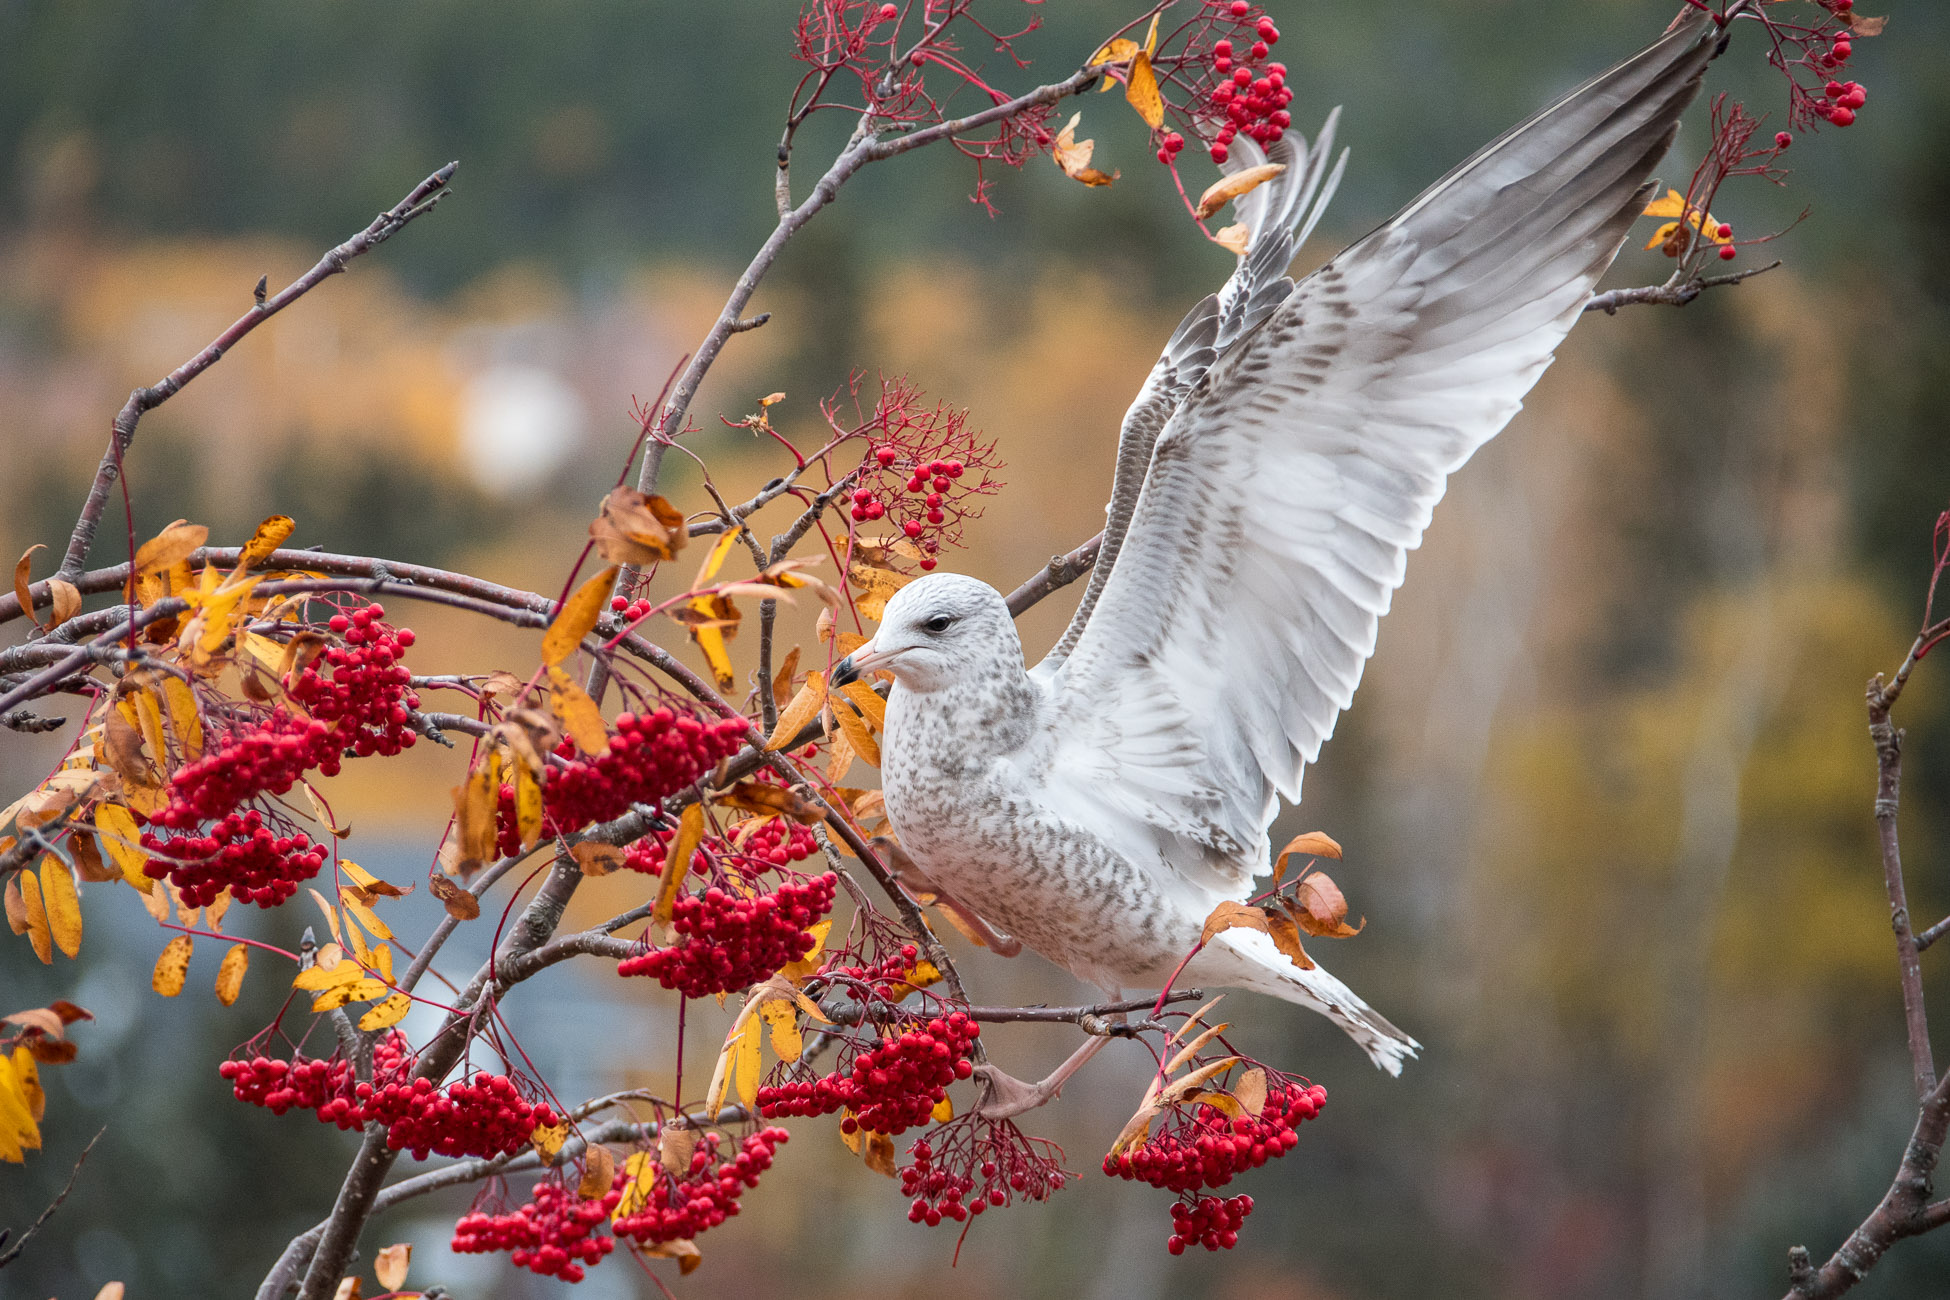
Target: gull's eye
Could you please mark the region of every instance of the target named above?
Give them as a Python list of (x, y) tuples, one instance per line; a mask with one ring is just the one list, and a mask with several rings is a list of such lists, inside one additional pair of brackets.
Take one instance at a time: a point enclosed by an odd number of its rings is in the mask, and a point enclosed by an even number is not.
[(953, 617), (948, 615), (938, 615), (926, 621), (923, 625), (926, 630), (931, 633), (941, 633), (946, 631), (955, 621)]

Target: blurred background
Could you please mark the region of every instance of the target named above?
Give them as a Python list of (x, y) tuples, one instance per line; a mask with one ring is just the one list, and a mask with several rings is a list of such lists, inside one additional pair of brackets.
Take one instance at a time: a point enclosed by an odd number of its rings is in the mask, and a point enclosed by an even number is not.
[[(1771, 247), (1787, 267), (1679, 310), (1640, 308), (1582, 323), (1516, 423), (1458, 477), (1398, 598), (1363, 690), (1281, 830), (1326, 829), (1349, 849), (1340, 878), (1367, 932), (1319, 955), (1427, 1048), (1399, 1082), (1380, 1076), (1323, 1020), (1237, 994), (1226, 1006), (1251, 1051), (1325, 1084), (1332, 1100), (1292, 1155), (1236, 1183), (1260, 1203), (1235, 1252), (1168, 1258), (1165, 1196), (1093, 1172), (1144, 1086), (1142, 1052), (1113, 1049), (1032, 1122), (1087, 1173), (1048, 1206), (980, 1220), (951, 1269), (952, 1232), (909, 1226), (897, 1189), (850, 1160), (828, 1122), (805, 1122), (742, 1216), (702, 1240), (706, 1263), (678, 1294), (1380, 1300), (1385, 1297), (1763, 1297), (1782, 1293), (1789, 1245), (1825, 1257), (1884, 1191), (1914, 1116), (1873, 826), (1862, 683), (1899, 662), (1918, 619), (1935, 515), (1950, 501), (1950, 80), (1950, 14), (1931, 0), (1883, 0), (1888, 34), (1855, 47), (1869, 101), (1856, 127), (1798, 141), (1788, 188), (1735, 181), (1713, 206), (1744, 237), (1807, 219)], [(785, 3), (198, 3), (0, 4), (0, 555), (64, 541), (115, 410), (234, 320), (261, 273), (276, 289), (450, 158), (463, 163), (450, 201), (264, 328), (143, 425), (129, 462), (138, 536), (185, 515), (234, 545), (267, 513), (297, 517), (295, 543), (460, 568), (510, 585), (553, 591), (635, 433), (631, 414), (696, 342), (772, 221), (773, 154), (794, 68)], [(816, 441), (817, 403), (857, 368), (908, 376), (998, 439), (1007, 484), (951, 563), (1008, 587), (1100, 526), (1118, 417), (1181, 312), (1228, 274), (1230, 258), (1195, 237), (1132, 112), (1114, 96), (1076, 101), (1115, 187), (1086, 191), (1041, 159), (1019, 174), (991, 168), (998, 218), (971, 203), (973, 166), (939, 149), (869, 169), (791, 245), (753, 304), (773, 322), (732, 342), (693, 408), (695, 449), (737, 497), (780, 471), (776, 450), (724, 425), (782, 389), (774, 421)], [(22, 1226), (56, 1193), (90, 1135), (107, 1128), (68, 1202), (0, 1284), (7, 1296), (85, 1298), (113, 1277), (141, 1300), (249, 1293), (287, 1239), (324, 1215), (354, 1144), (348, 1135), (232, 1101), (214, 1064), (275, 1014), (281, 980), (261, 969), (228, 1011), (208, 995), (219, 945), (198, 951), (189, 995), (163, 1002), (146, 985), (161, 938), (130, 895), (91, 889), (83, 961), (41, 967), (21, 941), (0, 944), (0, 999), (12, 1009), (66, 996), (96, 1011), (75, 1064), (48, 1070), (47, 1148), (0, 1172), (0, 1223)], [(1343, 103), (1348, 181), (1300, 266), (1321, 262), (1494, 134), (1659, 32), (1674, 0), (1433, 0), (1360, 8), (1275, 0), (1301, 130)], [(509, 1004), (515, 1031), (564, 1097), (667, 1080), (675, 1007), (594, 967), (550, 972)], [(398, 763), (348, 766), (331, 795), (356, 828), (345, 852), (398, 881), (425, 872), (462, 758), (424, 744)], [(1899, 711), (1910, 732), (1903, 829), (1913, 910), (1925, 925), (1950, 909), (1941, 853), (1950, 807), (1950, 695), (1928, 663)], [(401, 1209), (364, 1239), (418, 1243), (411, 1280), (472, 1300), (560, 1293), (504, 1260), (445, 1253), (463, 1191)], [(1060, 76), (1136, 7), (1063, 0), (1021, 44), (1034, 71), (991, 70), (1007, 86)], [(419, 666), (527, 669), (535, 643), (425, 607), (398, 612), (422, 633)], [(1859, 1295), (1950, 1295), (1950, 1234), (1897, 1246)], [(966, 970), (983, 1001), (1087, 996), (1050, 966), (971, 957)], [(1783, 98), (1749, 29), (1713, 75), (1778, 120)], [(1027, 1026), (992, 1038), (1003, 1063), (1028, 1078), (1070, 1050), (1071, 1031)], [(67, 738), (0, 740), (0, 800), (31, 787)], [(629, 1261), (612, 1257), (580, 1287), (593, 1300), (657, 1293)], [(690, 1018), (693, 1096), (725, 1026), (710, 1007)], [(835, 115), (801, 138), (800, 194), (845, 128)], [(296, 906), (230, 924), (287, 944), (310, 918)], [(1033, 657), (1068, 618), (1067, 592), (1023, 620)], [(1633, 245), (1610, 283), (1653, 283), (1670, 265)], [(1700, 104), (1667, 171), (1680, 186), (1706, 140)], [(396, 907), (413, 937), (438, 913), (423, 889)], [(676, 456), (664, 488), (688, 510), (705, 503)], [(1950, 1007), (1950, 964), (1930, 954), (1931, 997)], [(586, 907), (629, 902), (614, 876)], [(96, 562), (122, 549), (113, 512)], [(783, 635), (813, 645), (803, 609)]]

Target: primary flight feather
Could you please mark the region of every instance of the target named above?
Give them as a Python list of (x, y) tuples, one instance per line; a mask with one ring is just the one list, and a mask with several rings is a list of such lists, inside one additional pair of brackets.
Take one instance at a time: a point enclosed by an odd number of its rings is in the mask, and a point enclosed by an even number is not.
[[(1269, 867), (1268, 828), (1351, 700), (1391, 599), (1451, 474), (1513, 417), (1615, 256), (1722, 35), (1710, 16), (1693, 13), (1654, 44), (1487, 146), (1386, 223), (1295, 286), (1284, 272), (1341, 177), (1331, 116), (1310, 150), (1289, 133), (1274, 152), (1288, 170), (1239, 201), (1252, 240), (1225, 289), (1196, 306), (1173, 336), (1123, 422), (1109, 518), (1099, 559), (1070, 628), (1045, 660), (1030, 670), (1003, 598), (989, 585), (960, 575), (925, 575), (890, 599), (878, 634), (843, 662), (835, 678), (891, 670), (882, 770), (888, 816), (905, 850), (933, 880), (993, 923), (1111, 995), (1164, 983), (1221, 900), (1246, 898)], [(1189, 964), (1186, 979), (1265, 992), (1326, 1013), (1392, 1074), (1418, 1046), (1324, 969), (1300, 970), (1261, 932), (1225, 930)], [(1233, 168), (1261, 162), (1256, 150), (1234, 148)]]

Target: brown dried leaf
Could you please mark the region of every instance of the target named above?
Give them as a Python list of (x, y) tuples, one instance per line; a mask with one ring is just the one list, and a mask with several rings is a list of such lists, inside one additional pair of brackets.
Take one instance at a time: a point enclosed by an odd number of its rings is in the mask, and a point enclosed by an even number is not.
[(334, 1300), (362, 1300), (362, 1279), (357, 1276), (348, 1276), (341, 1279), (334, 1296)]
[(867, 1169), (891, 1178), (896, 1176), (895, 1146), (891, 1136), (877, 1132), (866, 1132), (863, 1146), (862, 1157)]
[(699, 1139), (698, 1130), (674, 1124), (667, 1124), (662, 1128), (658, 1141), (658, 1159), (663, 1168), (674, 1180), (688, 1174), (693, 1155)]
[(1275, 861), (1274, 878), (1276, 888), (1286, 875), (1290, 858), (1297, 856), (1340, 860), (1343, 855), (1342, 847), (1334, 840), (1323, 832), (1313, 831), (1296, 836), (1281, 849)]
[(78, 1046), (70, 1040), (53, 1040), (38, 1036), (28, 1036), (22, 1044), (35, 1062), (44, 1065), (66, 1064), (73, 1061), (78, 1054)]
[(52, 610), (47, 626), (51, 629), (65, 622), (81, 610), (82, 598), (77, 587), (63, 578), (49, 578), (49, 590), (52, 602)]
[(100, 883), (122, 879), (122, 874), (119, 868), (104, 861), (97, 839), (94, 835), (83, 832), (75, 832), (70, 835), (67, 844), (81, 879), (90, 883)]
[(791, 788), (763, 782), (745, 781), (714, 797), (714, 802), (721, 806), (734, 808), (762, 815), (778, 815), (805, 824), (816, 824), (824, 819), (824, 807), (804, 798)]
[(1360, 927), (1349, 926), (1345, 922), (1348, 906), (1340, 888), (1326, 875), (1314, 871), (1298, 883), (1289, 909), (1299, 928), (1309, 935), (1320, 937), (1350, 937), (1359, 933)]
[(317, 632), (305, 630), (299, 632), (284, 644), (271, 668), (280, 680), (287, 680), (292, 673), (301, 671), (320, 655), (329, 645), (327, 638)]
[(689, 536), (684, 516), (662, 496), (647, 496), (634, 489), (618, 485), (602, 502), (598, 518), (589, 523), (589, 534), (599, 555), (611, 564), (645, 566), (673, 558), (684, 546)]
[(182, 520), (177, 520), (152, 539), (143, 543), (135, 555), (134, 574), (140, 576), (166, 570), (187, 559), (193, 552), (207, 541), (209, 529), (201, 525), (191, 525)]
[(409, 1268), (413, 1247), (411, 1243), (396, 1243), (379, 1250), (374, 1261), (375, 1276), (381, 1286), (388, 1291), (398, 1291), (403, 1285)]
[(1229, 1027), (1229, 1022), (1222, 1022), (1208, 1027), (1174, 1054), (1163, 1070), (1166, 1075), (1172, 1074), (1195, 1058), (1205, 1045)]
[(1213, 241), (1238, 256), (1244, 257), (1249, 249), (1251, 241), (1251, 230), (1245, 223), (1235, 223), (1219, 230), (1212, 237)]
[(28, 932), (27, 910), (19, 881), (24, 872), (19, 872), (9, 877), (4, 890), (4, 902), (7, 921), (11, 932), (17, 936)]
[(166, 997), (177, 997), (183, 990), (192, 953), (193, 942), (191, 936), (181, 933), (169, 941), (158, 958), (152, 976), (152, 987), (159, 994)]
[(477, 919), (481, 912), (479, 900), (474, 894), (454, 883), (444, 875), (435, 875), (430, 878), (429, 885), (430, 892), (442, 901), (448, 914), (462, 921)]
[(1199, 942), (1201, 947), (1210, 942), (1216, 935), (1229, 928), (1242, 927), (1258, 930), (1264, 933), (1268, 931), (1267, 914), (1261, 908), (1230, 900), (1219, 903), (1206, 918)]
[(32, 557), (34, 552), (45, 548), (45, 544), (35, 544), (27, 549), (18, 560), (13, 573), (14, 590), (21, 610), (37, 628), (43, 626), (35, 613), (30, 593)]
[(533, 847), (539, 840), (543, 825), (544, 808), (542, 787), (529, 763), (518, 759), (514, 765), (514, 782), (515, 806), (520, 846), (524, 851)]
[(240, 994), (243, 981), (248, 970), (250, 951), (249, 944), (237, 943), (228, 950), (222, 960), (215, 984), (215, 993), (221, 1004), (227, 1007), (235, 1003)]
[(615, 1159), (609, 1149), (601, 1144), (590, 1144), (585, 1151), (585, 1170), (576, 1190), (582, 1199), (594, 1199), (606, 1196), (615, 1181)]
[(24, 912), (26, 931), (35, 954), (45, 964), (52, 964), (52, 936), (39, 882), (32, 872), (24, 869), (17, 873)]
[(1284, 911), (1269, 912), (1267, 932), (1277, 948), (1301, 970), (1313, 970), (1315, 965), (1304, 951), (1296, 924)]
[(562, 606), (545, 633), (542, 648), (544, 663), (553, 666), (561, 664), (577, 651), (584, 637), (592, 631), (609, 600), (618, 568), (612, 565), (581, 584)]
[(52, 1007), (27, 1009), (0, 1017), (0, 1023), (12, 1023), (57, 1039), (64, 1035), (65, 1022)]
[(832, 716), (846, 742), (859, 757), (876, 768), (880, 765), (881, 755), (878, 743), (862, 718), (847, 703), (835, 703), (832, 710)]
[(625, 855), (623, 850), (613, 845), (594, 841), (585, 841), (571, 847), (570, 853), (585, 876), (597, 877), (607, 875), (621, 868), (625, 862)]
[(295, 522), (291, 517), (279, 514), (267, 518), (260, 523), (240, 553), (237, 571), (244, 571), (262, 564), (295, 532)]
[(1232, 1095), (1247, 1114), (1257, 1118), (1263, 1111), (1268, 1091), (1268, 1081), (1266, 1073), (1262, 1067), (1254, 1066), (1243, 1073), (1232, 1089)]
[(800, 646), (794, 645), (787, 653), (780, 667), (774, 675), (771, 688), (775, 708), (784, 709), (792, 695), (792, 682), (796, 674), (801, 655)]
[(1849, 27), (1852, 35), (1859, 37), (1874, 37), (1882, 34), (1887, 22), (1887, 17), (1870, 17), (1857, 14), (1852, 11), (1845, 11), (1836, 16)]
[(113, 769), (131, 787), (153, 787), (159, 785), (159, 778), (143, 750), (143, 739), (138, 727), (126, 714), (134, 710), (125, 701), (107, 711), (103, 735), (105, 756)]
[(1269, 163), (1243, 169), (1225, 176), (1206, 189), (1198, 201), (1195, 211), (1198, 218), (1203, 220), (1211, 216), (1227, 203), (1250, 192), (1264, 183), (1284, 173), (1287, 169), (1286, 164)]
[(495, 822), (500, 786), (500, 755), (491, 751), (470, 773), (465, 784), (454, 791), (461, 853), (464, 858), (483, 863), (493, 861), (497, 856), (497, 834)]

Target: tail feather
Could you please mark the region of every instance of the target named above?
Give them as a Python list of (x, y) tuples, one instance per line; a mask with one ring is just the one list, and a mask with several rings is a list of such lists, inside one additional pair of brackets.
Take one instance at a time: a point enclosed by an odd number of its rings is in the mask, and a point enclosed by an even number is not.
[(1336, 1023), (1367, 1053), (1377, 1066), (1398, 1078), (1407, 1059), (1418, 1055), (1421, 1045), (1374, 1010), (1339, 979), (1319, 966), (1303, 971), (1281, 952), (1265, 933), (1237, 927), (1219, 934), (1187, 967), (1187, 979), (1202, 984), (1221, 984), (1275, 997), (1313, 1009)]

